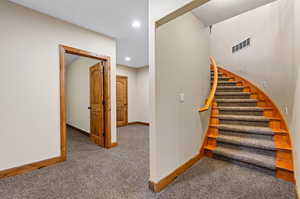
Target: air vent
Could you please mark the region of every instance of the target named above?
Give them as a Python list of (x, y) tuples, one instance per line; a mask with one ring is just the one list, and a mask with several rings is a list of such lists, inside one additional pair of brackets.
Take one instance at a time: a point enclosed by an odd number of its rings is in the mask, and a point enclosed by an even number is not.
[(236, 45), (232, 47), (232, 53), (235, 53), (250, 45), (251, 39), (249, 38)]

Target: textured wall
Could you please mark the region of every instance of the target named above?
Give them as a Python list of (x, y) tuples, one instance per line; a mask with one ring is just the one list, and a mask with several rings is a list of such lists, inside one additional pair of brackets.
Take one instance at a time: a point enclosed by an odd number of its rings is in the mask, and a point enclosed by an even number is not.
[(60, 154), (60, 122), (59, 73), (59, 44), (66, 45), (109, 56), (112, 58), (111, 82), (112, 90), (112, 142), (116, 142), (116, 129), (115, 82), (116, 68), (115, 64), (116, 56), (116, 42), (112, 39), (67, 23), (6, 1), (7, 0), (0, 0), (0, 22), (1, 26), (0, 37), (5, 39), (1, 40), (0, 50), (1, 58), (0, 77), (1, 97), (0, 110), (6, 114), (1, 114), (0, 119), (0, 130), (1, 134), (0, 145), (0, 170), (6, 169), (59, 156)]
[(90, 133), (90, 111), (88, 108), (90, 105), (90, 73), (89, 71), (90, 67), (94, 65), (99, 62), (98, 60), (82, 57), (81, 57), (75, 61), (71, 64), (67, 66), (66, 75), (66, 96), (67, 118), (67, 123), (73, 126), (83, 130)]
[(296, 170), (296, 178), (297, 184), (296, 182), (298, 194), (300, 193), (300, 189), (299, 185), (300, 179), (300, 175), (299, 171), (300, 167), (300, 133), (299, 135), (300, 129), (300, 76), (300, 69), (299, 71), (300, 65), (300, 13), (299, 11), (300, 7), (300, 1), (296, 0), (293, 0), (294, 4), (295, 2), (294, 9), (294, 17), (295, 21), (294, 36), (294, 42), (295, 46), (294, 50), (295, 66), (297, 68), (298, 72), (296, 72), (297, 76), (296, 89), (294, 100), (293, 113), (292, 123), (291, 121), (290, 129), (292, 132), (292, 140), (294, 156), (294, 166)]
[(149, 113), (150, 119), (150, 174), (150, 181), (156, 182), (159, 180), (157, 166), (158, 166), (156, 157), (158, 152), (157, 149), (157, 144), (156, 139), (157, 141), (156, 120), (156, 108), (155, 99), (156, 95), (155, 86), (156, 88), (155, 81), (155, 72), (156, 68), (155, 57), (155, 48), (156, 50), (155, 41), (155, 23), (156, 21), (188, 3), (193, 0), (163, 0), (165, 1), (157, 0), (150, 0), (148, 8), (149, 10), (149, 30), (148, 28), (149, 33), (148, 37), (149, 45), (149, 103), (150, 109)]
[(138, 119), (138, 115), (137, 113), (138, 109), (137, 102), (138, 104), (137, 91), (137, 69), (119, 65), (117, 65), (117, 75), (126, 76), (128, 77), (128, 122), (132, 122), (139, 121)]
[(149, 123), (149, 108), (150, 110), (149, 103), (149, 68), (150, 67), (147, 66), (137, 69), (137, 90), (138, 104), (138, 108), (137, 112), (138, 116), (138, 121)]
[(148, 67), (136, 68), (128, 67), (121, 65), (117, 65), (117, 75), (127, 76), (128, 78), (128, 122), (134, 122), (138, 121), (143, 122), (149, 122), (149, 69)]
[[(208, 34), (208, 30), (192, 13), (188, 13), (158, 28), (156, 34), (156, 70), (155, 74), (156, 92), (155, 102), (156, 108), (155, 120), (156, 124), (156, 146), (157, 176), (159, 180), (167, 175), (199, 153), (201, 139), (205, 132), (201, 120), (205, 119), (205, 115), (199, 115), (198, 110), (203, 104), (210, 88), (210, 79)], [(182, 92), (185, 96), (185, 102), (179, 102), (179, 96)]]
[[(293, 105), (294, 87), (296, 79), (296, 69), (293, 63), (293, 48), (294, 44), (293, 35), (293, 30), (294, 26), (293, 19), (293, 1), (280, 0), (245, 13), (220, 23), (213, 26), (212, 34), (210, 36), (210, 43), (211, 55), (215, 56), (219, 65), (246, 78), (255, 84), (267, 93), (275, 102), (285, 115), (288, 122), (290, 122), (293, 109)], [(231, 51), (231, 47), (250, 37), (251, 39), (251, 45), (233, 54)]]

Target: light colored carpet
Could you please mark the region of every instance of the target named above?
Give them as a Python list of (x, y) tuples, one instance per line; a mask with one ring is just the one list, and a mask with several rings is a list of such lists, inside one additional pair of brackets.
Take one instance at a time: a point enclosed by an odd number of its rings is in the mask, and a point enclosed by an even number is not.
[(32, 172), (9, 178), (0, 179), (0, 199), (126, 199), (217, 199), (291, 199), (295, 198), (293, 185), (261, 172), (218, 160), (205, 158), (200, 161), (187, 172), (183, 175), (177, 178), (173, 183), (160, 193), (156, 194), (148, 190), (149, 163), (149, 131), (147, 126), (134, 125), (118, 129), (118, 137), (119, 147), (109, 150), (104, 150), (90, 143), (89, 138), (71, 129), (68, 129), (68, 159), (66, 162)]

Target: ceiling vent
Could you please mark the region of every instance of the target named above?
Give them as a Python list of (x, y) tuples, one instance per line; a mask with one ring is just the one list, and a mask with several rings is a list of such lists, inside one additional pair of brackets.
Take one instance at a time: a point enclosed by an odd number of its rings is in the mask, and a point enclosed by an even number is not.
[(235, 53), (241, 50), (246, 47), (250, 46), (251, 40), (249, 37), (248, 39), (247, 39), (236, 45), (232, 47), (232, 53)]

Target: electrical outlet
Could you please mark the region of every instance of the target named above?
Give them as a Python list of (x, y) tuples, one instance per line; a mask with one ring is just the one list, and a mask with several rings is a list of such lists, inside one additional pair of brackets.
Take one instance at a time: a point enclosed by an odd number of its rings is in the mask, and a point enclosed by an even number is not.
[(263, 81), (262, 83), (262, 87), (265, 88), (267, 88), (267, 81)]
[(184, 103), (185, 99), (185, 97), (184, 93), (180, 93), (179, 95), (179, 99), (180, 103)]
[(284, 112), (287, 116), (288, 114), (288, 107), (286, 105), (284, 108)]

